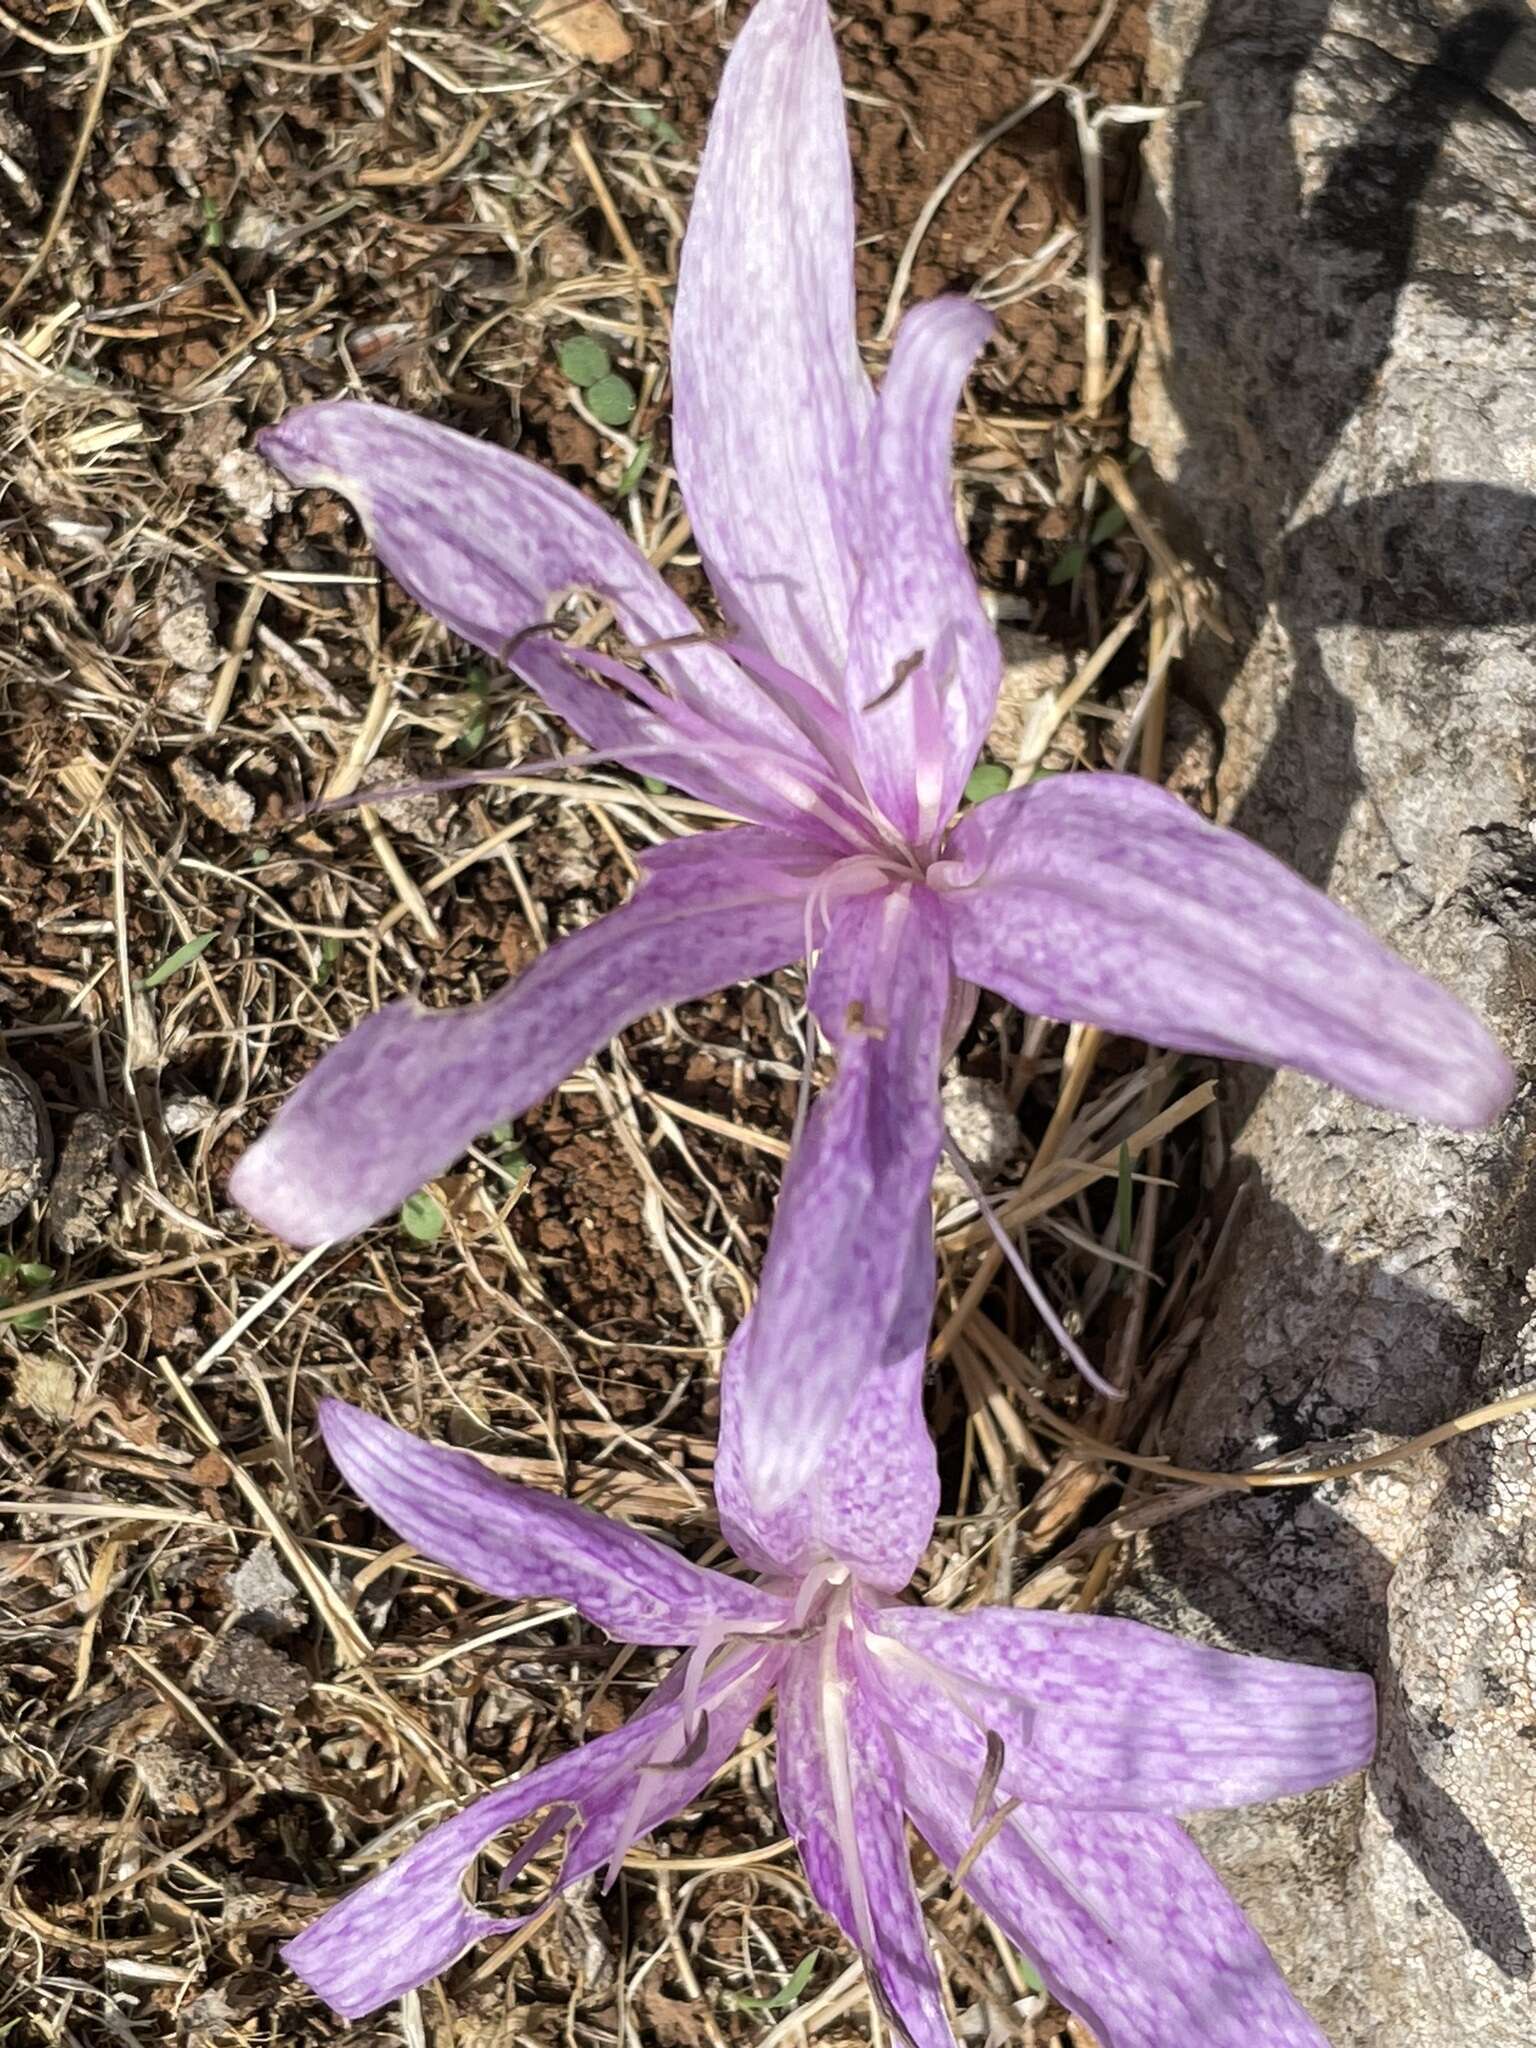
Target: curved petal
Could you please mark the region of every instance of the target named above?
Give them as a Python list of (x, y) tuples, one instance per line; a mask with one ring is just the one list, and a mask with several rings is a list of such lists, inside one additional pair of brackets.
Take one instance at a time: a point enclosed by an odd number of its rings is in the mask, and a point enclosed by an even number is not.
[(1056, 777), (978, 804), (957, 826), (929, 881), (943, 893), (957, 971), (1032, 1011), (1142, 1038), (1157, 1045), (1299, 1068), (1370, 1103), (1450, 1125), (1471, 1128), (1495, 1120), (1512, 1094), (1514, 1074), (1502, 1052), (1466, 1008), (1387, 949), (1356, 920), (1253, 843), (1205, 822), (1175, 797), (1137, 778), (1105, 773)]
[(417, 1551), (503, 1598), (564, 1601), (617, 1640), (661, 1646), (694, 1642), (733, 1623), (781, 1628), (791, 1617), (786, 1603), (750, 1584), (695, 1565), (642, 1533), (559, 1497), (507, 1482), (469, 1453), (428, 1443), (347, 1403), (332, 1399), (322, 1402), (318, 1417), (330, 1456), (356, 1493)]
[[(1033, 1963), (1051, 1993), (1089, 2025), (1102, 2048), (1172, 2048), (1172, 2044), (1199, 2043), (1201, 2048), (1328, 2048), (1323, 2036), (1293, 1996), (1257, 1933), (1177, 1823), (1158, 1815), (1079, 1813), (1032, 1807), (1005, 1820), (974, 1856), (961, 1881), (967, 1892)], [(978, 1839), (969, 1816), (974, 1787), (905, 1741), (898, 1746), (908, 1813), (935, 1852), (953, 1871)]]
[(951, 296), (915, 308), (902, 323), (861, 457), (860, 578), (852, 616), (845, 698), (853, 754), (867, 793), (909, 842), (927, 844), (952, 816), (991, 720), (1001, 673), (999, 640), (983, 609), (975, 577), (957, 533), (952, 482), (953, 419), (966, 372), (996, 323), (987, 311), (973, 301)]
[(761, 1514), (771, 1514), (809, 1480), (828, 1453), (868, 1373), (893, 1367), (926, 1341), (935, 1281), (928, 1195), (943, 1135), (938, 1093), (939, 1049), (949, 996), (949, 959), (937, 906), (926, 888), (902, 886), (848, 901), (834, 911), (812, 987), (811, 1004), (838, 1053), (837, 1076), (813, 1111), (789, 1161), (740, 1364), (736, 1391), (744, 1456), (741, 1483)]
[(862, 1956), (872, 1989), (909, 2048), (954, 2048), (913, 1882), (895, 1758), (846, 1661), (843, 1631), (833, 1631), (792, 1653), (782, 1673), (776, 1719), (779, 1803), (816, 1899)]
[(886, 1708), (909, 1735), (917, 1732), (975, 1775), (985, 1764), (988, 1729), (1005, 1744), (1001, 1788), (1027, 1803), (1177, 1813), (1258, 1802), (1315, 1788), (1365, 1768), (1375, 1746), (1375, 1688), (1365, 1675), (1227, 1653), (1118, 1618), (989, 1608), (961, 1615), (904, 1605), (880, 1611), (866, 1647)]
[(543, 1810), (567, 1808), (575, 1826), (554, 1895), (606, 1865), (636, 1839), (685, 1807), (728, 1759), (777, 1676), (781, 1655), (755, 1652), (703, 1684), (696, 1703), (684, 1708), (681, 1682), (672, 1678), (628, 1724), (483, 1796), (454, 1818), (435, 1828), (385, 1870), (346, 1896), (282, 1950), (285, 1961), (336, 2013), (355, 2020), (444, 1971), (476, 1942), (523, 1925), (533, 1912), (511, 1919), (475, 1908), (465, 1897), (464, 1883), (473, 1859), (503, 1831)]
[(627, 1024), (649, 1012), (754, 977), (799, 958), (804, 948), (804, 906), (821, 858), (782, 834), (746, 827), (673, 843), (646, 856), (647, 877), (629, 903), (553, 946), (497, 995), (476, 1006), (442, 1012), (399, 1001), (369, 1017), (321, 1059), (231, 1175), (230, 1192), (265, 1227), (298, 1245), (349, 1235), (378, 1219), (453, 1161), (473, 1138), (499, 1121), (520, 1115)]
[(748, 1372), (748, 1322), (735, 1335), (723, 1366), (719, 1436), (713, 1483), (721, 1526), (733, 1550), (756, 1569), (799, 1577), (821, 1560), (843, 1563), (862, 1583), (897, 1592), (908, 1583), (931, 1537), (939, 1501), (938, 1453), (922, 1412), (926, 1346), (921, 1344), (893, 1365), (872, 1370), (864, 1378), (832, 1448), (806, 1484), (775, 1510), (761, 1511), (748, 1484), (742, 1384)]
[[(698, 622), (611, 518), (564, 482), (505, 449), (391, 408), (340, 399), (299, 409), (260, 436), (261, 450), (294, 484), (332, 488), (353, 502), (379, 558), (407, 591), (454, 632), (522, 673), (585, 740), (704, 798), (752, 816), (754, 746), (815, 768), (819, 757), (787, 716), (723, 652), (702, 644), (660, 649), (655, 642), (698, 638)], [(544, 635), (518, 638), (548, 618), (550, 606), (574, 590), (591, 590), (613, 607), (617, 620), (694, 718), (668, 717), (663, 697), (649, 711), (593, 682)], [(713, 746), (701, 747), (697, 729), (706, 720)], [(782, 808), (774, 808), (768, 821), (786, 822)]]
[(837, 697), (855, 581), (848, 529), (850, 484), (872, 397), (855, 342), (851, 169), (839, 69), (826, 0), (758, 0), (724, 68), (682, 251), (672, 340), (674, 453), (686, 505), (722, 606), (749, 626), (779, 663)]

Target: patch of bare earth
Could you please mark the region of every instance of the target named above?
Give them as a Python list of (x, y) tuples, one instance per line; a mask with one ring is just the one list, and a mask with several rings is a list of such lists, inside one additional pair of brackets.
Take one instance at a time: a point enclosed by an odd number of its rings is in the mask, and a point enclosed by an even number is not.
[[(393, 1544), (331, 1474), (312, 1427), (316, 1398), (339, 1393), (707, 1553), (718, 1356), (752, 1291), (809, 1042), (799, 970), (637, 1025), (513, 1131), (494, 1133), (435, 1187), (414, 1235), (396, 1220), (302, 1267), (226, 1206), (229, 1165), (322, 1050), (384, 999), (469, 1003), (627, 893), (644, 846), (711, 822), (675, 794), (614, 773), (518, 782), (517, 763), (569, 743), (518, 682), (468, 653), (383, 578), (339, 500), (287, 493), (251, 449), (254, 431), (297, 403), (346, 391), (415, 409), (535, 456), (605, 503), (694, 599), (706, 599), (668, 464), (666, 310), (703, 122), (740, 5), (583, 6), (537, 30), (509, 0), (327, 10), (300, 3), (52, 7), (16, 0), (0, 22), (0, 591), (5, 793), (0, 829), (3, 1252), (4, 1660), (0, 1667), (0, 2036), (30, 2042), (747, 2043), (792, 2024), (825, 2041), (871, 2035), (866, 1994), (781, 1837), (766, 1729), (697, 1806), (636, 1853), (606, 1899), (585, 1893), (378, 2019), (347, 2031), (284, 1971), (277, 1947), (432, 1816), (616, 1721), (658, 1669), (569, 1619), (508, 1614)], [(1125, 758), (1204, 790), (1215, 740), (1161, 692), (1187, 593), (1138, 514), (1122, 418), (1138, 291), (1128, 237), (1134, 132), (1098, 115), (1140, 91), (1141, 8), (986, 0), (838, 9), (860, 186), (860, 310), (877, 372), (889, 296), (968, 287), (998, 306), (1001, 330), (957, 425), (960, 503), (1011, 654), (993, 759), (1014, 772)], [(1127, 1510), (1095, 1439), (1138, 1442), (1199, 1322), (1213, 1239), (1199, 1202), (1220, 1147), (1200, 1072), (984, 1005), (950, 1103), (1043, 1279), (1133, 1401), (1113, 1414), (1082, 1399), (953, 1186), (938, 1191), (943, 1280), (931, 1405), (945, 1459), (946, 1508), (919, 1586), (930, 1599), (1088, 1605), (1109, 1579), (1125, 1529), (1185, 1498), (1171, 1489)], [(961, 2034), (1064, 2038), (1062, 2020), (917, 1852)], [(559, 370), (561, 342), (596, 337), (637, 402), (626, 428), (603, 426)], [(316, 798), (411, 783), (469, 765), (505, 765), (502, 783), (315, 815)], [(987, 146), (915, 240), (920, 213), (963, 152), (1071, 66), (1064, 89)], [(766, 2006), (815, 1950), (792, 2013)]]

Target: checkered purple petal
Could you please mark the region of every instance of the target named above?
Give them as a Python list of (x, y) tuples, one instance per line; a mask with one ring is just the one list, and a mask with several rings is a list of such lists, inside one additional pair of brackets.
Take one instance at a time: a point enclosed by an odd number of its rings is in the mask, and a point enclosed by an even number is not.
[(1375, 1688), (1365, 1675), (1229, 1653), (1123, 1619), (990, 1607), (959, 1615), (910, 1605), (883, 1609), (873, 1625), (870, 1661), (887, 1708), (911, 1734), (948, 1754), (975, 1774), (984, 1761), (988, 1729), (1005, 1744), (1002, 1790), (1027, 1802), (1091, 1809), (1145, 1809), (1175, 1814), (1259, 1802), (1325, 1785), (1367, 1766), (1375, 1746)]
[(949, 1001), (950, 972), (942, 922), (930, 891), (905, 884), (846, 901), (835, 909), (812, 987), (811, 1004), (838, 1053), (838, 1074), (815, 1106), (788, 1164), (735, 1395), (740, 1407), (741, 1481), (760, 1514), (771, 1514), (808, 1482), (829, 1452), (868, 1373), (893, 1368), (926, 1340), (935, 1280), (928, 1193), (943, 1134), (938, 1095), (940, 1045)]
[(856, 574), (848, 536), (851, 479), (872, 398), (857, 352), (854, 321), (852, 184), (841, 80), (826, 0), (757, 0), (727, 63), (714, 109), (681, 258), (672, 338), (674, 451), (686, 505), (721, 603), (786, 668), (838, 697)]
[[(964, 1889), (1030, 1960), (1053, 1995), (1088, 2024), (1102, 2048), (1327, 2048), (1323, 2036), (1294, 1997), (1264, 1944), (1176, 1821), (1150, 1813), (1083, 1813), (1030, 1806), (1011, 1814), (975, 1853), (962, 1880)], [(912, 1741), (898, 1745), (906, 1810), (936, 1855), (953, 1871), (982, 1834), (971, 1822), (976, 1783)]]
[(554, 945), (497, 995), (478, 1005), (440, 1012), (403, 1000), (370, 1016), (322, 1059), (234, 1168), (230, 1192), (265, 1227), (296, 1244), (315, 1244), (365, 1228), (451, 1164), (470, 1141), (499, 1121), (520, 1116), (635, 1017), (752, 978), (800, 957), (804, 947), (804, 907), (820, 858), (787, 835), (746, 827), (669, 844), (646, 858), (647, 877), (628, 904)]
[(973, 569), (957, 532), (952, 477), (953, 416), (967, 370), (995, 324), (991, 315), (973, 301), (948, 296), (917, 307), (903, 321), (860, 458), (860, 576), (851, 625), (845, 702), (853, 752), (867, 791), (907, 840), (927, 844), (952, 817), (993, 714), (1001, 672), (999, 640), (982, 607)]
[(1134, 777), (1103, 773), (1056, 777), (978, 804), (959, 824), (931, 881), (944, 892), (956, 971), (1034, 1012), (1126, 1033), (1160, 1045), (1301, 1069), (1368, 1101), (1420, 1118), (1466, 1128), (1494, 1121), (1509, 1099), (1514, 1079), (1508, 1060), (1466, 1007), (1381, 945), (1363, 925), (1250, 841), (1209, 824), (1171, 794)]
[(791, 1654), (781, 1677), (777, 1713), (779, 1803), (815, 1898), (863, 1957), (872, 1992), (911, 2048), (954, 2048), (913, 1879), (896, 1763), (883, 1728), (858, 1686), (843, 1641), (837, 1634), (825, 1643), (816, 1639)]
[(287, 1964), (345, 2019), (359, 2018), (441, 1973), (478, 1941), (523, 1925), (533, 1912), (509, 1919), (469, 1903), (464, 1886), (475, 1858), (505, 1830), (542, 1812), (568, 1820), (571, 1828), (556, 1892), (606, 1866), (640, 1836), (685, 1807), (726, 1762), (776, 1680), (781, 1654), (753, 1651), (704, 1682), (696, 1700), (684, 1708), (680, 1678), (671, 1679), (631, 1721), (612, 1733), (518, 1777), (432, 1830), (378, 1875), (348, 1894), (281, 1951)]
[(322, 1402), (319, 1420), (328, 1451), (356, 1493), (397, 1533), (424, 1555), (485, 1590), (511, 1600), (562, 1600), (617, 1640), (663, 1646), (691, 1643), (730, 1624), (782, 1627), (790, 1618), (789, 1605), (748, 1582), (700, 1567), (631, 1527), (557, 1496), (508, 1482), (468, 1452), (434, 1445), (342, 1401)]

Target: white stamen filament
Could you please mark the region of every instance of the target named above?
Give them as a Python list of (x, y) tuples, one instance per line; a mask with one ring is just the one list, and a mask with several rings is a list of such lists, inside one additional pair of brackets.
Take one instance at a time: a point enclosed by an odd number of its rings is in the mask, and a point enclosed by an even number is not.
[(969, 1196), (977, 1205), (1002, 1254), (1014, 1272), (1049, 1332), (1087, 1383), (1107, 1399), (1119, 1401), (1125, 1396), (1090, 1364), (1080, 1345), (1071, 1337), (1034, 1276), (1020, 1249), (996, 1218), (993, 1206), (982, 1190), (952, 1132), (946, 1128), (946, 1150)]
[(986, 1741), (997, 1733), (970, 1703), (974, 1697), (989, 1695), (1006, 1704), (1020, 1724), (1017, 1739), (1027, 1743), (1036, 1712), (1034, 1705), (1001, 1687), (968, 1677), (963, 1682), (937, 1662), (897, 1640), (870, 1631), (863, 1638), (863, 1648), (878, 1661), (897, 1666), (934, 1688)]
[[(644, 1752), (635, 1767), (635, 1780), (619, 1824), (612, 1850), (600, 1886), (605, 1892), (615, 1883), (628, 1850), (656, 1823), (643, 1819), (643, 1810), (656, 1773), (664, 1773), (697, 1760), (694, 1753), (697, 1728), (704, 1728), (707, 1746), (707, 1715), (699, 1713), (697, 1701), (704, 1668), (716, 1651), (710, 1649), (701, 1660), (699, 1683), (695, 1683), (692, 1668), (685, 1674), (684, 1694), (693, 1683), (693, 1706), (677, 1722), (667, 1715), (648, 1751)], [(728, 1654), (713, 1675), (728, 1684), (745, 1670), (757, 1653), (755, 1646), (746, 1651), (733, 1672), (729, 1653), (736, 1645), (726, 1645)], [(675, 1732), (681, 1737), (676, 1755), (665, 1757), (657, 1754)], [(704, 1648), (702, 1643), (688, 1653), (691, 1660)]]
[(834, 1830), (850, 1895), (859, 1946), (867, 1958), (877, 1953), (874, 1925), (859, 1849), (852, 1769), (846, 1711), (848, 1682), (841, 1677), (837, 1661), (843, 1632), (851, 1616), (850, 1590), (841, 1585), (824, 1623), (820, 1654), (818, 1703), (823, 1747), (833, 1805)]

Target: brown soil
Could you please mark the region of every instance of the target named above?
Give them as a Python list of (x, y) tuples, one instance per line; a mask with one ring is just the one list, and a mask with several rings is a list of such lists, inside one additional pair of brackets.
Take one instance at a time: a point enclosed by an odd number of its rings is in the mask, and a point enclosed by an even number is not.
[[(860, 323), (870, 333), (879, 325), (900, 254), (918, 213), (941, 176), (976, 137), (1029, 98), (1038, 80), (1059, 73), (1080, 48), (1099, 9), (1093, 0), (928, 0), (922, 8), (899, 9), (886, 0), (853, 0), (838, 10), (857, 181)], [(912, 294), (918, 299), (972, 285), (1004, 263), (1033, 257), (1059, 227), (1081, 219), (1082, 192), (1070, 116), (1053, 102), (1016, 127), (961, 180), (936, 217), (912, 273)], [(1081, 369), (1081, 311), (1067, 290), (1057, 287), (1003, 309), (1003, 335), (986, 372), (988, 385), (1028, 405), (1066, 406), (1076, 397)], [(627, 69), (626, 83), (655, 100), (691, 144), (702, 137), (717, 70), (714, 49), (678, 41), (684, 25), (697, 12), (690, 0), (661, 0), (648, 11), (658, 26)], [(1146, 28), (1142, 7), (1122, 8), (1084, 73), (1082, 82), (1105, 102), (1134, 102), (1141, 87)], [(1112, 135), (1107, 149), (1106, 192), (1115, 247), (1128, 247), (1123, 206), (1134, 161), (1134, 142)], [(1138, 288), (1134, 263), (1123, 255), (1111, 268), (1105, 284), (1112, 305), (1127, 306)]]

